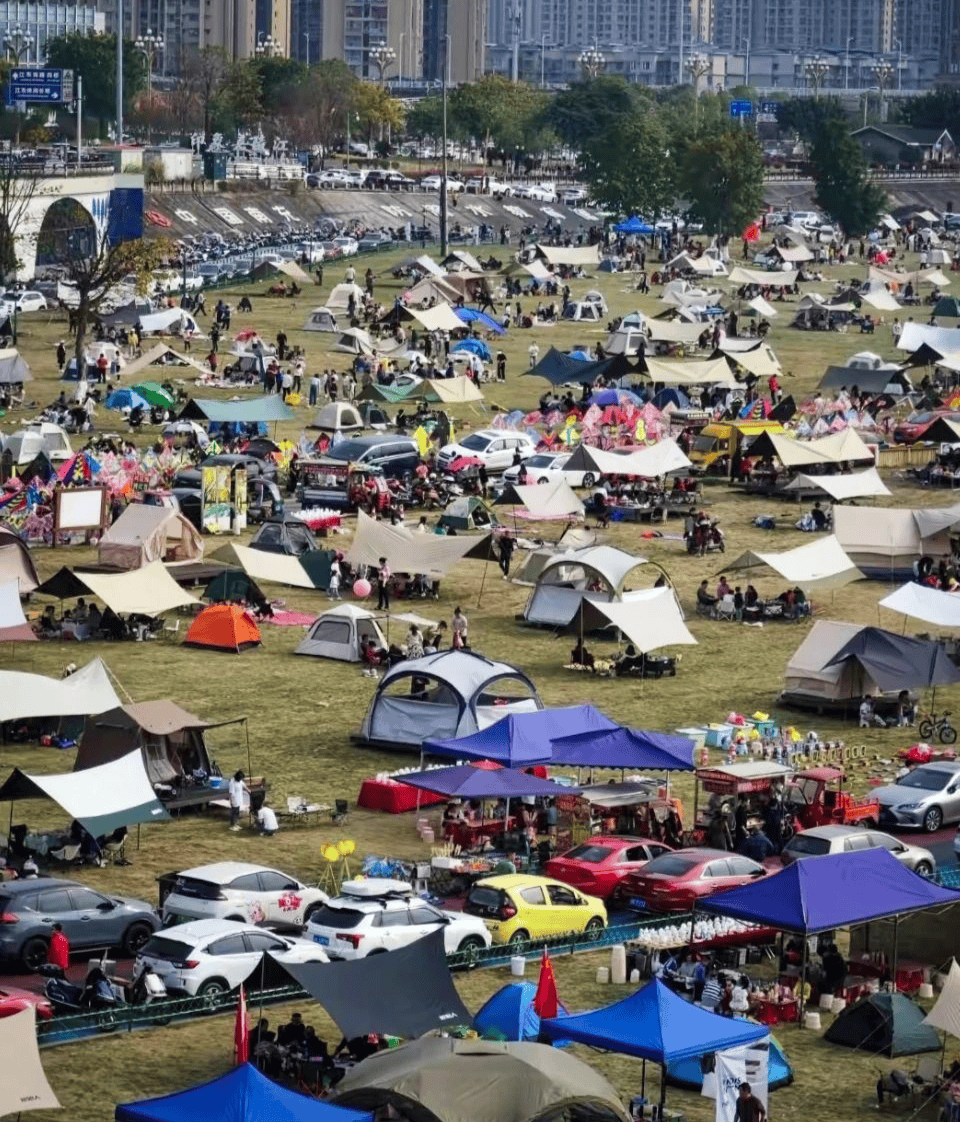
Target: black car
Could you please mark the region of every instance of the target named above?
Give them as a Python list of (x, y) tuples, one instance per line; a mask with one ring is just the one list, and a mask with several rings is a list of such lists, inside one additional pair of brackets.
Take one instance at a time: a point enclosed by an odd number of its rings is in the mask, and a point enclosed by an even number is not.
[(410, 438), (379, 434), (342, 440), (332, 446), (324, 456), (324, 460), (379, 468), (387, 478), (401, 479), (415, 470), (420, 460), (419, 449), (416, 441)]

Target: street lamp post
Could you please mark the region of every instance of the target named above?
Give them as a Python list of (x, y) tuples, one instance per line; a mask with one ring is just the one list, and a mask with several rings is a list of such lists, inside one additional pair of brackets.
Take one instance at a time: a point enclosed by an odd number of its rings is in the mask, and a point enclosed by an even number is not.
[(884, 90), (889, 84), (894, 72), (893, 66), (888, 61), (882, 61), (871, 68), (876, 78), (880, 104), (879, 109), (880, 120), (884, 121)]
[(854, 36), (849, 36), (846, 41), (845, 67), (844, 88), (845, 90), (849, 88), (850, 54), (850, 48), (851, 44), (854, 40)]
[(700, 79), (711, 71), (711, 62), (702, 54), (695, 54), (690, 56), (686, 64), (686, 70), (690, 75), (693, 83), (695, 118), (695, 132), (698, 127), (699, 99), (699, 87)]
[(897, 88), (902, 90), (902, 69), (903, 65), (902, 50), (902, 41), (899, 39), (895, 39), (894, 44), (897, 50)]
[(597, 77), (600, 71), (604, 69), (606, 62), (605, 56), (601, 53), (595, 45), (582, 51), (578, 59), (579, 64), (589, 78), (593, 79)]
[(310, 32), (304, 32), (303, 36), (306, 42), (305, 65), (309, 70), (310, 64)]
[(164, 40), (159, 33), (155, 34), (148, 28), (146, 35), (138, 36), (133, 47), (144, 56), (147, 68), (147, 99), (148, 105), (152, 103), (152, 74), (154, 62), (157, 55), (164, 47)]
[(396, 59), (396, 53), (392, 47), (382, 41), (370, 51), (370, 57), (377, 67), (379, 72), (379, 83), (383, 87), (385, 71)]
[(281, 52), (281, 43), (270, 34), (264, 35), (261, 33), (258, 37), (254, 52), (258, 58), (271, 57), (279, 56)]
[(19, 65), (22, 56), (29, 51), (29, 38), (22, 28), (18, 25), (8, 32), (4, 39), (5, 55), (8, 60), (12, 54), (15, 65)]
[(806, 66), (806, 74), (811, 81), (814, 87), (815, 100), (819, 100), (819, 93), (824, 79), (829, 72), (829, 63), (818, 55), (813, 58)]
[(545, 47), (546, 35), (545, 33), (541, 35), (541, 48), (540, 71), (540, 87), (541, 89), (545, 88)]
[(448, 178), (447, 149), (447, 89), (449, 81), (449, 74), (451, 39), (449, 33), (443, 36), (445, 43), (442, 73), (442, 144), (440, 198), (440, 238), (442, 259), (446, 257), (448, 250), (448, 210), (447, 187)]
[(869, 100), (869, 94), (872, 92), (876, 92), (880, 95), (882, 104), (882, 90), (880, 86), (871, 86), (864, 89), (863, 100), (863, 127), (867, 127), (867, 120)]

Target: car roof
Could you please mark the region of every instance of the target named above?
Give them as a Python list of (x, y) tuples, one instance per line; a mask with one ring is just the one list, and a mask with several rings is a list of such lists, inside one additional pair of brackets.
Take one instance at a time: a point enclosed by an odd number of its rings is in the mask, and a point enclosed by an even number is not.
[(253, 924), (223, 919), (204, 919), (165, 928), (154, 934), (173, 937), (185, 937), (185, 939), (200, 942), (210, 937), (252, 931), (265, 931)]
[(520, 873), (484, 878), (476, 882), (477, 885), (507, 890), (513, 888), (527, 887), (535, 885), (546, 886), (556, 885), (554, 886), (569, 888), (570, 886), (553, 878), (544, 877)]
[(226, 882), (242, 875), (263, 871), (275, 872), (277, 871), (261, 865), (237, 861), (224, 861), (184, 870), (175, 875), (180, 876), (187, 876), (222, 883)]
[(930, 770), (946, 772), (952, 772), (960, 770), (960, 760), (949, 761), (945, 760), (934, 760), (918, 765), (913, 771), (926, 770)]
[(557, 856), (563, 856), (584, 845), (616, 846), (627, 847), (651, 841), (652, 839), (628, 836), (606, 835), (589, 835), (563, 853)]
[[(29, 878), (4, 882), (0, 888), (0, 895), (19, 895), (54, 887), (88, 887), (71, 880), (45, 878)], [(93, 891), (103, 891), (95, 889)]]
[(795, 835), (796, 837), (805, 836), (827, 839), (846, 836), (852, 834), (867, 833), (866, 829), (853, 826), (841, 825), (824, 825), (804, 830)]

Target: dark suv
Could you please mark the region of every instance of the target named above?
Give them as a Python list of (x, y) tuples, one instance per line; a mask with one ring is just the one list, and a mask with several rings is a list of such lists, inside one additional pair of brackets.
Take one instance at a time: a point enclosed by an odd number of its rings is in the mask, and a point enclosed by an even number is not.
[(380, 434), (342, 440), (331, 447), (324, 457), (325, 460), (380, 468), (385, 477), (399, 479), (415, 470), (420, 460), (418, 445), (414, 439)]

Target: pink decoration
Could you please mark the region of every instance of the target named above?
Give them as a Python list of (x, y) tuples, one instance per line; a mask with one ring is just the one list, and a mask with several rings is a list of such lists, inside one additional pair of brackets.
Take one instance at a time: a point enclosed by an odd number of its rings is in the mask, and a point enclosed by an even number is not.
[(363, 599), (369, 596), (372, 590), (369, 582), (363, 579), (359, 579), (354, 583), (352, 591), (355, 597), (359, 599)]

